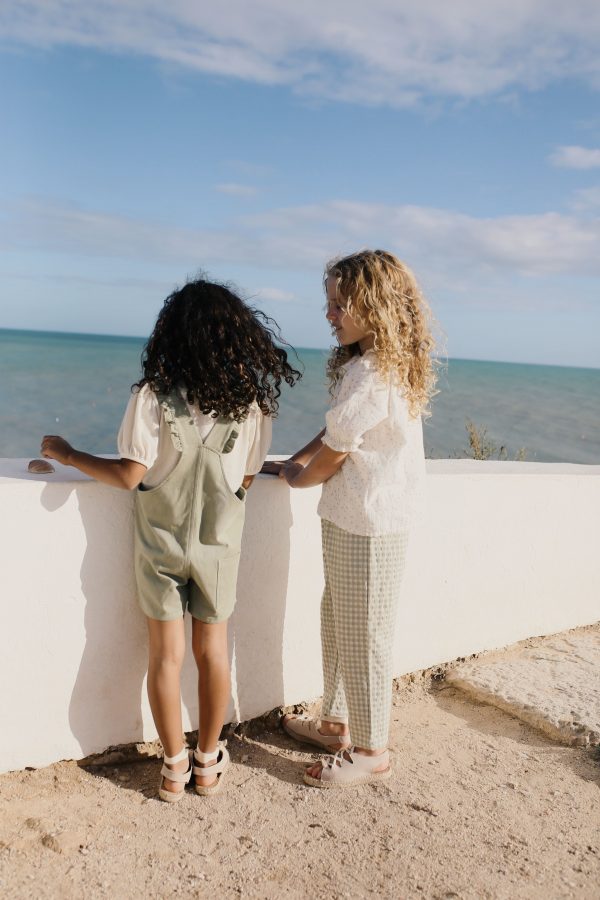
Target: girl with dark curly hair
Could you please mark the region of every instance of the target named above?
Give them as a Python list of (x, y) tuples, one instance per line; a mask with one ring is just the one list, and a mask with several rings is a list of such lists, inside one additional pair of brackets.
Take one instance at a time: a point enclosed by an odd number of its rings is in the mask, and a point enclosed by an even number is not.
[[(134, 386), (118, 437), (120, 459), (105, 459), (75, 450), (60, 436), (43, 437), (42, 455), (75, 467), (101, 482), (135, 491), (135, 571), (140, 605), (147, 618), (149, 635), (148, 696), (165, 755), (158, 796), (168, 802), (180, 801), (186, 784), (194, 775), (196, 792), (204, 796), (218, 791), (229, 758), (226, 748), (218, 743), (230, 695), (227, 621), (233, 610), (247, 490), (265, 459), (271, 440), (271, 417), (277, 413), (281, 382), (293, 385), (301, 374), (288, 363), (286, 351), (275, 342), (274, 322), (242, 301), (229, 287), (199, 278), (171, 294), (165, 302), (143, 354), (143, 377)], [(180, 675), (185, 650), (184, 617), (187, 608), (192, 615), (192, 647), (199, 674), (199, 743), (192, 756), (182, 743)]]

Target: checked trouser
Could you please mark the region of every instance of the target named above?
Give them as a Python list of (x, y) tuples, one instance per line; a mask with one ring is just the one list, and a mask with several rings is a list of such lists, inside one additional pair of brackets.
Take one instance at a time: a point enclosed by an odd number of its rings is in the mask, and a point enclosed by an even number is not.
[(387, 748), (391, 703), (392, 679), (392, 652), (395, 618), (405, 561), (408, 533), (374, 536), (356, 535), (343, 530), (327, 520), (322, 520), (322, 537), (325, 585), (321, 608), (321, 630), (324, 684), (322, 719), (335, 722), (348, 722), (352, 744), (365, 749)]

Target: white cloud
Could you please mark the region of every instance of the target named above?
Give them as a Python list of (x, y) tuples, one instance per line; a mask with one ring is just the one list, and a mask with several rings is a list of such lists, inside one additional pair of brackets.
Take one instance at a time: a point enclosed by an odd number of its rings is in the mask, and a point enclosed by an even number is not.
[(588, 148), (570, 145), (558, 147), (556, 151), (551, 155), (550, 160), (555, 166), (577, 169), (585, 169), (600, 168), (600, 148)]
[(132, 277), (109, 277), (98, 275), (84, 275), (68, 273), (57, 274), (49, 271), (37, 272), (2, 269), (2, 278), (7, 279), (69, 287), (75, 286), (85, 288), (92, 286), (106, 289), (107, 292), (112, 292), (116, 289), (121, 290), (133, 289), (143, 291), (150, 291), (165, 295), (174, 288), (173, 282), (156, 280), (156, 278)]
[(279, 303), (287, 303), (291, 302), (296, 298), (294, 293), (276, 288), (266, 287), (257, 289), (256, 294), (259, 299)]
[(571, 205), (574, 210), (579, 212), (594, 211), (600, 212), (600, 186), (594, 186), (585, 189), (581, 189), (575, 192)]
[(478, 218), (458, 212), (428, 207), (339, 202), (285, 208), (232, 220), (226, 228), (193, 230), (137, 220), (118, 215), (57, 205), (38, 198), (27, 201), (18, 209), (4, 215), (0, 225), (0, 238), (7, 248), (65, 254), (77, 257), (104, 257), (134, 260), (146, 263), (175, 262), (188, 270), (217, 263), (299, 271), (321, 271), (326, 258), (367, 246), (389, 248), (408, 261), (420, 275), (439, 284), (485, 286), (494, 279), (497, 283), (513, 276), (543, 277), (555, 275), (600, 276), (600, 217), (555, 213)]
[(226, 195), (238, 197), (247, 198), (255, 196), (258, 192), (256, 187), (232, 182), (228, 182), (226, 183), (220, 183), (215, 185), (215, 190)]
[(553, 273), (600, 274), (600, 218), (592, 219), (550, 212), (536, 215), (505, 216), (494, 218), (478, 218), (453, 211), (427, 207), (338, 202), (279, 210), (249, 219), (257, 233), (261, 228), (264, 235), (273, 234), (280, 241), (296, 247), (308, 257), (313, 257), (315, 247), (320, 249), (320, 257), (351, 251), (365, 245), (389, 247), (423, 271), (445, 274), (454, 279), (462, 278), (465, 269), (482, 274), (548, 275)]
[(431, 97), (473, 99), (521, 88), (534, 90), (560, 79), (577, 78), (596, 88), (600, 87), (600, 4), (595, 0), (504, 0), (455, 0), (450, 4), (432, 0), (372, 0), (368, 4), (361, 0), (304, 0), (303, 4), (282, 3), (277, 0), (231, 0), (226, 4), (198, 3), (194, 0), (174, 0), (167, 7), (156, 0), (28, 0), (4, 0), (0, 14), (0, 37), (9, 42), (44, 47), (70, 45), (116, 53), (144, 55), (175, 66), (258, 83), (289, 86), (301, 93), (366, 104), (413, 105)]

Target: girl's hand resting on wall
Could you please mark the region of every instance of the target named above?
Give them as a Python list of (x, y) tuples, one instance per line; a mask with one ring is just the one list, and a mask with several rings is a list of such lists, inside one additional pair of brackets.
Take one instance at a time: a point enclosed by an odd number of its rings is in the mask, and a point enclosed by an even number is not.
[(69, 459), (73, 451), (72, 446), (60, 436), (52, 435), (45, 435), (42, 440), (41, 449), (42, 456), (53, 459), (64, 465), (69, 465)]
[(279, 478), (285, 479), (290, 486), (292, 481), (296, 476), (296, 475), (304, 469), (303, 465), (297, 462), (290, 460), (283, 463), (279, 472)]
[(147, 470), (146, 466), (139, 462), (125, 458), (117, 459), (101, 457), (79, 451), (74, 448), (60, 436), (52, 435), (45, 435), (42, 441), (41, 448), (42, 456), (53, 459), (66, 466), (73, 466), (88, 476), (111, 486), (131, 490), (137, 487), (142, 481)]
[(285, 461), (266, 461), (261, 468), (261, 473), (277, 476), (288, 481), (296, 475), (304, 466), (295, 461), (289, 459)]
[(265, 461), (262, 466), (260, 472), (262, 474), (274, 475), (278, 476), (280, 472), (284, 462), (276, 461)]
[(348, 455), (348, 452), (335, 451), (321, 441), (322, 432), (308, 447), (317, 447), (317, 441), (320, 448), (310, 456), (305, 457), (305, 449), (294, 455), (297, 459), (291, 458), (283, 462), (275, 461), (265, 462), (261, 470), (265, 474), (277, 475), (294, 488), (306, 488), (321, 484), (337, 472)]

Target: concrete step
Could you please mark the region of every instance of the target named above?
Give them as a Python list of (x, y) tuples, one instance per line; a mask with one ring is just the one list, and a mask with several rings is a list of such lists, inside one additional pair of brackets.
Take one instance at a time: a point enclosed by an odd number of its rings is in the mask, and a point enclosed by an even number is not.
[(588, 629), (560, 634), (536, 641), (534, 646), (516, 649), (459, 665), (448, 673), (446, 681), (478, 700), (491, 704), (535, 727), (554, 740), (570, 745), (591, 746), (600, 744), (600, 625)]

